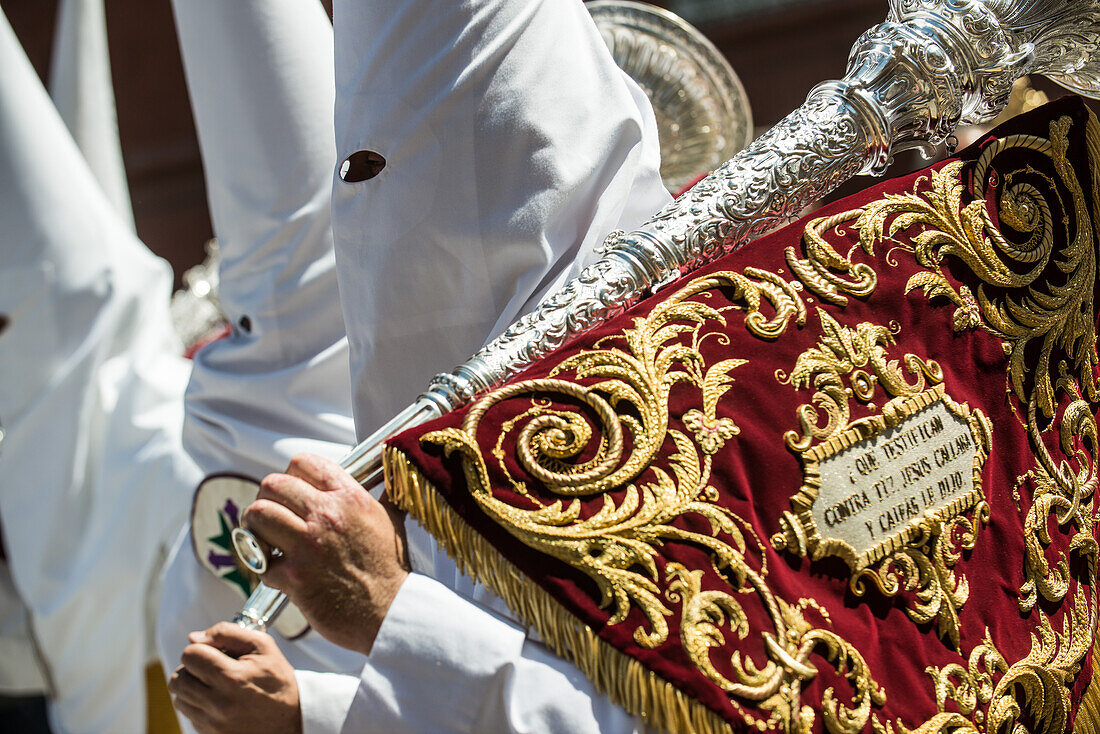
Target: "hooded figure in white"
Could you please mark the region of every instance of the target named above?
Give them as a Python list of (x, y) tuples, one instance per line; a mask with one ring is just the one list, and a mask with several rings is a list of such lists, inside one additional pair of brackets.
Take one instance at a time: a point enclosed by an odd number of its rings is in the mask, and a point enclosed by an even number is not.
[[(145, 593), (159, 564), (161, 544), (179, 526), (198, 473), (180, 446), (182, 394), (189, 370), (169, 321), (170, 268), (141, 244), (106, 199), (4, 18), (0, 15), (0, 292), (0, 311), (7, 326), (0, 335), (0, 420), (5, 434), (0, 450), (0, 519), (10, 575), (3, 591), (3, 636), (0, 640), (0, 691), (26, 691), (34, 674), (50, 697), (50, 721), (55, 732), (139, 732), (144, 729)], [(12, 603), (24, 606), (22, 630), (10, 630)], [(27, 640), (32, 641), (37, 661), (27, 658)]]
[[(670, 200), (660, 181), (656, 126), (646, 97), (613, 62), (582, 4), (570, 2), (487, 2), (475, 7), (336, 3), (337, 144), (350, 180), (364, 174), (357, 151), (373, 150), (386, 159), (380, 174), (359, 184), (336, 180), (333, 206), (344, 308), (351, 336), (359, 434), (367, 433), (416, 396), (433, 373), (459, 362), (581, 266), (611, 229), (631, 229)], [(641, 725), (596, 693), (579, 672), (527, 637), (498, 599), (462, 575), (418, 526), (407, 525), (415, 570), (395, 602), (360, 678), (296, 674), (305, 732), (518, 730), (561, 731), (628, 730)], [(210, 182), (217, 232), (225, 245), (214, 192), (227, 191), (247, 201), (270, 201), (292, 183), (285, 170), (315, 170), (303, 160), (319, 137), (289, 140), (279, 121), (302, 125), (314, 100), (326, 86), (308, 56), (321, 57), (324, 44), (311, 1), (222, 3), (179, 0), (175, 8), (208, 176), (228, 176), (232, 184)], [(261, 419), (283, 415), (284, 388), (256, 389), (242, 378), (226, 390), (201, 353), (188, 399), (211, 407), (186, 430), (190, 441), (220, 421), (237, 449), (224, 449), (225, 466), (202, 459), (208, 469), (250, 469), (260, 463), (247, 456), (275, 438)], [(273, 338), (272, 323), (285, 330), (282, 340), (321, 348), (322, 303), (311, 304), (313, 317), (257, 325), (254, 305), (229, 313), (232, 322), (249, 315), (251, 336), (237, 332), (246, 345)], [(285, 370), (272, 351), (249, 369), (267, 363), (277, 379), (317, 386), (305, 360)], [(252, 425), (225, 419), (232, 396), (247, 408)], [(283, 200), (282, 213), (302, 211), (303, 190)], [(291, 435), (311, 436), (309, 424), (296, 429), (285, 420), (274, 424)], [(165, 652), (182, 645), (179, 626), (171, 639), (161, 634)], [(275, 221), (263, 240), (288, 244)], [(339, 405), (318, 399), (314, 404), (338, 412)], [(204, 399), (204, 393), (220, 395), (220, 404)], [(257, 216), (238, 206), (237, 217)], [(275, 25), (279, 16), (296, 32)]]

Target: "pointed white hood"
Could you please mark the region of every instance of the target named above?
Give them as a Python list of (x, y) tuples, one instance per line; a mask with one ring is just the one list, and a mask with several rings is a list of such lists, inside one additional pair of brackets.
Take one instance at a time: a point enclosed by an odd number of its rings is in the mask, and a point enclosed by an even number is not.
[(31, 613), (31, 621), (55, 686), (57, 703), (51, 711), (54, 730), (61, 732), (137, 731), (143, 727), (144, 597), (161, 545), (181, 519), (198, 473), (181, 449), (182, 393), (189, 372), (169, 322), (170, 269), (138, 241), (108, 202), (34, 72), (5, 18), (0, 14), (0, 249), (0, 311), (10, 322), (0, 337), (0, 419), (6, 435), (0, 450), (0, 519), (15, 587)]
[(53, 101), (100, 186), (121, 220), (134, 230), (133, 215), (121, 149), (107, 39), (107, 30), (103, 0), (60, 0), (50, 71), (50, 91)]

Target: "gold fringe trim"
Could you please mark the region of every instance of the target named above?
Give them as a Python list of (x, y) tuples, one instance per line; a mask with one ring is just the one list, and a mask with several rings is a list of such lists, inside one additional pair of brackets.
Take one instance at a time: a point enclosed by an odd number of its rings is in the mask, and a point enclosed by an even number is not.
[(387, 446), (383, 458), (386, 486), (390, 498), (396, 506), (406, 511), (432, 535), (463, 572), (501, 597), (518, 618), (531, 627), (556, 654), (575, 664), (598, 689), (631, 714), (642, 717), (651, 725), (675, 733), (721, 734), (730, 732), (733, 726), (719, 715), (598, 637), (592, 629), (569, 613), (551, 596), (508, 561), (449, 507), (427, 479), (402, 451)]

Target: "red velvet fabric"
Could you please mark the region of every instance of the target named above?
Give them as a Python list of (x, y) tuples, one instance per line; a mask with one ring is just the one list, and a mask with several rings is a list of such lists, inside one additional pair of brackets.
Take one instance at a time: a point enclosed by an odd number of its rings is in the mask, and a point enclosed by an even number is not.
[[(1060, 631), (1072, 604), (1072, 592), (1061, 604), (1040, 602), (1039, 609), (1022, 613), (1019, 602), (1025, 578), (1024, 517), (1032, 502), (1033, 483), (1017, 481), (1037, 464), (1023, 422), (1026, 409), (1008, 387), (1002, 340), (980, 329), (953, 330), (955, 306), (942, 297), (930, 299), (918, 289), (905, 293), (907, 280), (921, 269), (901, 247), (922, 231), (916, 226), (896, 234), (897, 243), (880, 242), (871, 256), (860, 250), (855, 228), (844, 225), (827, 237), (838, 252), (875, 267), (879, 284), (867, 298), (849, 297), (846, 307), (832, 306), (803, 291), (809, 312), (803, 325), (790, 324), (781, 337), (763, 341), (745, 329), (743, 310), (725, 310), (726, 326), (714, 328), (727, 337), (704, 339), (699, 347), (707, 365), (734, 357), (749, 360), (730, 372), (734, 383), (717, 404), (717, 417), (732, 419), (741, 430), (715, 456), (711, 485), (719, 492), (717, 502), (745, 520), (749, 564), (766, 571), (766, 582), (774, 595), (793, 605), (812, 599), (829, 617), (804, 604), (803, 612), (812, 625), (834, 632), (857, 647), (886, 694), (884, 702), (871, 708), (877, 718), (916, 727), (938, 713), (936, 693), (927, 668), (957, 664), (967, 667), (969, 654), (988, 634), (1009, 665), (1029, 655), (1041, 610)], [(823, 336), (817, 306), (845, 326), (862, 323), (896, 324), (896, 345), (888, 351), (893, 360), (910, 353), (941, 364), (946, 392), (953, 400), (981, 410), (993, 422), (992, 448), (981, 475), (991, 521), (979, 531), (975, 549), (964, 552), (954, 569), (970, 583), (969, 598), (960, 611), (960, 647), (956, 650), (929, 624), (917, 624), (906, 615), (914, 596), (906, 591), (891, 598), (871, 588), (862, 598), (851, 593), (847, 565), (836, 557), (813, 560), (773, 549), (769, 540), (780, 528), (780, 518), (803, 483), (802, 459), (784, 443), (784, 432), (798, 428), (797, 408), (811, 402), (813, 389), (797, 389), (776, 379), (777, 370), (789, 374), (799, 356)], [(403, 451), (436, 488), (448, 505), (524, 574), (605, 640), (729, 721), (734, 730), (748, 730), (745, 714), (760, 714), (759, 704), (729, 695), (700, 672), (687, 657), (680, 639), (679, 607), (665, 596), (670, 609), (668, 641), (652, 650), (640, 646), (632, 636), (636, 627), (650, 628), (637, 606), (622, 623), (611, 625), (594, 583), (580, 571), (526, 546), (483, 514), (469, 494), (458, 454), (445, 458), (438, 446), (420, 441), (429, 432), (462, 425), (465, 409), (393, 438), (389, 445)], [(808, 221), (859, 207), (888, 195), (928, 190), (928, 171), (877, 184), (750, 244), (639, 303), (622, 316), (557, 351), (512, 381), (543, 377), (573, 354), (608, 346), (624, 347), (621, 332), (690, 280), (709, 273), (757, 268), (794, 280), (783, 254), (788, 246), (803, 254), (802, 236)], [(524, 509), (562, 499), (525, 474), (516, 459), (513, 430), (502, 445), (508, 472), (525, 480), (529, 498), (515, 492), (491, 454), (506, 422), (533, 406), (530, 394), (499, 402), (486, 416), (477, 438), (487, 458), (494, 496)], [(1069, 159), (1092, 205), (1092, 186), (1085, 136), (1087, 112), (1079, 99), (1067, 98), (1009, 122), (956, 158), (973, 162), (992, 141), (1025, 132), (1048, 139), (1052, 119), (1071, 118)], [(749, 632), (742, 639), (724, 627), (725, 646), (709, 656), (719, 671), (731, 679), (730, 655), (735, 651), (761, 665), (769, 659), (760, 631), (773, 629), (758, 594), (736, 594), (747, 616)], [(716, 572), (707, 554), (696, 544), (672, 541), (656, 546), (658, 570), (675, 561), (703, 572), (703, 588), (730, 591), (731, 583)], [(804, 684), (801, 703), (819, 710), (824, 689), (834, 686), (839, 700), (848, 702), (852, 688), (818, 650), (810, 658), (819, 673)], [(669, 426), (692, 436), (682, 419), (686, 411), (701, 408), (700, 390), (682, 383), (671, 390)], [(964, 284), (977, 293), (981, 282), (957, 257), (946, 255), (943, 268), (956, 291)], [(1053, 563), (1067, 547), (1074, 533), (1050, 518), (1047, 556)], [(1039, 176), (1057, 177), (1036, 155), (1006, 156), (993, 167), (1038, 166)], [(1069, 554), (1072, 575), (1090, 597), (1093, 578), (1081, 554)], [(717, 308), (740, 303), (729, 288), (718, 288), (697, 299)], [(598, 438), (598, 423), (591, 410), (556, 395), (544, 395), (557, 406), (585, 413)], [(676, 526), (711, 534), (709, 522), (690, 513), (675, 521)], [(963, 203), (984, 198), (996, 218), (998, 192), (966, 191)], [(1043, 436), (1056, 462), (1069, 458), (1052, 431)], [(1089, 659), (1070, 686), (1077, 698), (1089, 681)], [(583, 517), (600, 510), (603, 496), (581, 498)], [(655, 466), (665, 467), (676, 448), (667, 437)], [(868, 405), (852, 400), (852, 419), (876, 414)], [(1049, 201), (1059, 222), (1069, 195)], [(566, 373), (558, 377), (588, 385), (598, 380)], [(608, 493), (619, 502), (627, 491), (617, 487)], [(1040, 360), (1032, 349), (1028, 356), (1037, 371)], [(596, 437), (580, 459), (594, 455)], [(636, 481), (653, 480), (652, 468)], [(1065, 277), (1055, 272), (1048, 277), (1057, 284)], [(879, 388), (876, 409), (887, 399)], [(1069, 400), (1063, 391), (1058, 402), (1063, 409)], [(1005, 236), (1022, 239), (1002, 225)], [(823, 730), (819, 713), (814, 731)], [(948, 700), (946, 711), (960, 710)]]

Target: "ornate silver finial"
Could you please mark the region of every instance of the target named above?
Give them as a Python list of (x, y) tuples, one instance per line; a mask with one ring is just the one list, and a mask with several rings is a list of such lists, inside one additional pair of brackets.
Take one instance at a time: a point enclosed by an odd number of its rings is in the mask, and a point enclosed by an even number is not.
[(705, 36), (678, 16), (662, 8), (629, 0), (595, 0), (586, 6), (618, 66), (630, 76), (645, 92), (655, 112), (661, 151), (661, 174), (666, 188), (675, 193), (700, 175), (709, 172), (746, 146), (752, 140), (753, 126), (749, 101), (740, 80), (726, 59)]
[[(987, 0), (987, 6), (1017, 44), (1030, 44), (1034, 50), (1033, 73), (1044, 75), (1071, 90), (1091, 98), (1100, 98), (1100, 10), (1094, 0)], [(919, 4), (910, 0), (902, 5)]]

